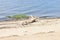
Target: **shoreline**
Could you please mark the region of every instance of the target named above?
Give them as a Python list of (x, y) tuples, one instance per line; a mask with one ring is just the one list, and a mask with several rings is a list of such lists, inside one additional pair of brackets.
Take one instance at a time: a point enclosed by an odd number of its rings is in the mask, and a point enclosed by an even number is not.
[[(57, 19), (55, 18), (59, 19), (60, 17), (55, 17), (45, 16), (41, 16), (43, 17), (39, 17), (39, 19)], [(14, 21), (14, 19), (5, 17), (1, 18), (0, 17), (0, 21)], [(22, 20), (21, 18), (20, 20)], [(37, 17), (37, 16), (36, 15), (36, 17)], [(23, 18), (23, 20), (24, 20), (24, 19)]]

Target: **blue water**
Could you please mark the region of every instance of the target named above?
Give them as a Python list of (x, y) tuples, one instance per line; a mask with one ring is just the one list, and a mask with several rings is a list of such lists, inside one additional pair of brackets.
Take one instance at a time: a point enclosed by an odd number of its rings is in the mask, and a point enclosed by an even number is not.
[(0, 0), (0, 18), (2, 18), (9, 15), (12, 15), (24, 13), (28, 15), (41, 16), (49, 16), (60, 17), (60, 0)]

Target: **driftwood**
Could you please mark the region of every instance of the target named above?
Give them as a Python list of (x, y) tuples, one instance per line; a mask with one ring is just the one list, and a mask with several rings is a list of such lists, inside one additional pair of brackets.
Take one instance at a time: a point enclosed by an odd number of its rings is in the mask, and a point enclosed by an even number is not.
[(32, 17), (28, 20), (23, 21), (22, 23), (23, 27), (25, 25), (27, 25), (31, 23), (36, 22), (37, 17), (31, 16)]

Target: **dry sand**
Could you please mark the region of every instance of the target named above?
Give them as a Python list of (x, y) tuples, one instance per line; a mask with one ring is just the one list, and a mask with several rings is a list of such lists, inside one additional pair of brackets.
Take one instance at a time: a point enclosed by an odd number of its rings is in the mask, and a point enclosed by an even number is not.
[[(1, 22), (0, 23), (0, 40), (60, 40), (60, 19), (43, 19), (45, 20), (42, 19), (37, 22), (26, 25), (24, 27), (21, 25), (21, 21), (9, 21), (5, 22), (7, 21)], [(21, 29), (21, 27), (22, 27), (22, 28)]]

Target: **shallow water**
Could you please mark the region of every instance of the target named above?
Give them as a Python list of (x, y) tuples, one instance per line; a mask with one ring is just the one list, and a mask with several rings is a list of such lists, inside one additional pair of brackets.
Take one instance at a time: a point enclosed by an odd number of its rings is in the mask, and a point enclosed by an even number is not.
[(9, 15), (12, 15), (24, 13), (28, 15), (42, 16), (49, 16), (56, 17), (60, 17), (60, 0), (0, 0), (0, 18), (2, 18)]

